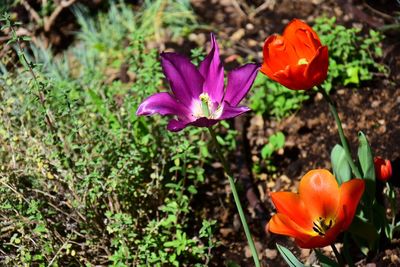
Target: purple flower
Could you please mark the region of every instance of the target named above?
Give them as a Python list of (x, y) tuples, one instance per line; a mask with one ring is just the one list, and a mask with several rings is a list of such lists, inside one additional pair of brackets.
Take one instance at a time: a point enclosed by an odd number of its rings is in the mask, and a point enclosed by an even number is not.
[(237, 106), (248, 92), (253, 83), (259, 68), (259, 64), (247, 64), (232, 71), (228, 74), (228, 79), (226, 89), (224, 85), (224, 70), (219, 57), (219, 51), (217, 43), (213, 34), (211, 34), (211, 51), (201, 63), (198, 68), (186, 57), (176, 53), (161, 53), (161, 63), (164, 73), (170, 84), (173, 93), (163, 92), (154, 94), (143, 101), (140, 105), (136, 113), (138, 115), (152, 115), (156, 113), (163, 115), (172, 115), (177, 117), (169, 121), (167, 129), (171, 131), (179, 131), (189, 125), (204, 127), (209, 127), (215, 124), (220, 120), (232, 118), (250, 110), (247, 106)]

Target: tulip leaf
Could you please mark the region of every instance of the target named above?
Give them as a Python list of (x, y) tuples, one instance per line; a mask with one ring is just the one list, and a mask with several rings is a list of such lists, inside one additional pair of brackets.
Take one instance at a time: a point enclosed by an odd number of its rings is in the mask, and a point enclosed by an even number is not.
[(289, 266), (290, 267), (305, 267), (292, 253), (291, 251), (286, 248), (278, 244), (276, 244), (277, 249), (286, 262)]
[(336, 144), (332, 150), (331, 153), (331, 161), (334, 174), (339, 184), (341, 184), (350, 180), (351, 178), (351, 168), (346, 158), (346, 154), (345, 151), (341, 145), (337, 144)]
[(324, 267), (339, 267), (339, 264), (335, 261), (324, 255), (321, 251), (317, 250), (315, 250), (316, 254), (321, 266)]
[(375, 244), (379, 237), (379, 235), (375, 227), (372, 223), (366, 221), (357, 216), (355, 216), (351, 225), (348, 231), (359, 241), (358, 244), (362, 240), (366, 241), (368, 244), (369, 248), (373, 248)]
[(372, 152), (371, 148), (366, 137), (363, 132), (360, 131), (358, 135), (359, 142), (358, 153), (358, 157), (361, 168), (363, 175), (362, 179), (365, 179), (366, 183), (366, 191), (367, 195), (370, 199), (374, 199), (375, 193), (375, 172)]

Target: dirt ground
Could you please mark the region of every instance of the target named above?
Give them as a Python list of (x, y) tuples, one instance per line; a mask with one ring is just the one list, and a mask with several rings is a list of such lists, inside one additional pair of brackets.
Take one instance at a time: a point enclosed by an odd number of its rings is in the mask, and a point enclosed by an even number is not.
[[(285, 245), (304, 261), (310, 264), (315, 263), (316, 255), (310, 250), (301, 250), (288, 238), (265, 233), (264, 226), (275, 210), (268, 197), (269, 192), (283, 190), (296, 190), (299, 178), (312, 168), (330, 168), (330, 151), (334, 145), (340, 142), (334, 121), (329, 112), (328, 106), (320, 94), (312, 94), (310, 98), (298, 112), (279, 122), (253, 115), (236, 119), (235, 126), (242, 134), (238, 153), (232, 156), (233, 168), (240, 174), (237, 178), (243, 186), (242, 196), (244, 201), (249, 200), (249, 220), (263, 266), (286, 266), (275, 249), (275, 242)], [(229, 38), (233, 46), (221, 51), (228, 69), (233, 55), (249, 55), (254, 57), (256, 61), (262, 62), (262, 46), (265, 38), (275, 32), (281, 32), (287, 22), (294, 18), (299, 18), (312, 23), (314, 18), (323, 14), (337, 17), (337, 21), (348, 26), (361, 25), (363, 29), (378, 28), (389, 22), (395, 11), (400, 9), (394, 1), (323, 1), (315, 0), (289, 1), (230, 1), (192, 0), (196, 12), (203, 22), (212, 25), (220, 39)], [(357, 89), (341, 87), (336, 89), (332, 96), (337, 105), (345, 133), (349, 139), (353, 152), (357, 150), (357, 131), (363, 131), (367, 136), (375, 154), (390, 159), (394, 167), (394, 178), (399, 176), (398, 168), (400, 157), (400, 89), (400, 44), (395, 33), (388, 32), (384, 44), (384, 56), (383, 61), (391, 70), (389, 77), (375, 77), (373, 81)], [(233, 201), (226, 196), (229, 191), (228, 183), (219, 177), (211, 175), (202, 191), (204, 197), (202, 202), (214, 208), (203, 207), (208, 216), (218, 219), (220, 228), (217, 238), (222, 245), (216, 249), (213, 266), (217, 266), (232, 261), (244, 266), (252, 266), (252, 260)], [(263, 173), (257, 177), (252, 177), (251, 168), (260, 152), (259, 139), (264, 140), (276, 130), (282, 131), (286, 137), (285, 146), (273, 160), (279, 171), (273, 175)], [(372, 255), (366, 259), (356, 250), (354, 258), (357, 265), (380, 266), (400, 266), (398, 240), (396, 240), (378, 255)], [(255, 205), (249, 195), (248, 187), (252, 187), (258, 198)], [(325, 253), (330, 256), (333, 252), (328, 248)]]
[[(264, 266), (286, 266), (274, 246), (277, 242), (284, 245), (295, 253), (304, 262), (312, 264), (317, 258), (311, 250), (300, 250), (289, 238), (265, 233), (264, 228), (274, 209), (268, 197), (269, 192), (283, 190), (296, 190), (299, 178), (309, 170), (317, 168), (330, 168), (330, 151), (335, 144), (339, 142), (334, 121), (329, 112), (327, 104), (319, 94), (311, 94), (310, 98), (298, 112), (279, 122), (250, 114), (236, 119), (234, 125), (241, 134), (237, 151), (232, 157), (232, 166), (242, 187), (241, 193), (244, 203), (249, 204), (248, 221)], [(265, 38), (275, 32), (281, 32), (287, 22), (294, 18), (299, 18), (311, 23), (319, 15), (336, 16), (339, 23), (349, 26), (355, 25), (362, 26), (364, 31), (370, 28), (378, 28), (394, 20), (395, 11), (400, 11), (396, 0), (349, 0), (297, 0), (190, 0), (201, 23), (212, 26), (196, 32), (189, 37), (192, 44), (203, 46), (208, 38), (208, 32), (212, 29), (220, 40), (229, 40), (229, 44), (222, 45), (221, 53), (227, 69), (237, 66), (235, 59), (240, 56), (251, 56), (257, 62), (262, 62), (262, 48)], [(397, 32), (387, 32), (387, 37), (384, 42), (384, 56), (383, 61), (390, 69), (389, 77), (375, 77), (373, 81), (356, 90), (351, 88), (335, 88), (332, 98), (336, 102), (345, 132), (354, 152), (357, 144), (357, 132), (362, 131), (366, 134), (376, 155), (391, 159), (394, 169), (394, 177), (399, 178), (400, 156), (400, 44)], [(230, 196), (229, 183), (223, 177), (221, 167), (217, 164), (206, 171), (207, 179), (194, 203), (194, 209), (205, 217), (218, 219), (218, 231), (215, 238), (221, 243), (214, 251), (214, 256), (210, 266), (221, 266), (232, 261), (242, 266), (252, 266), (252, 259), (233, 200)], [(261, 148), (257, 139), (265, 140), (276, 130), (282, 131), (286, 137), (285, 146), (273, 160), (278, 170), (274, 175), (263, 173), (256, 177), (251, 174), (252, 165)], [(359, 252), (354, 252), (357, 265), (364, 266), (368, 263), (373, 264), (367, 266), (400, 266), (399, 235), (392, 244), (387, 246), (379, 255), (373, 255), (366, 260)], [(51, 31), (45, 34), (54, 48), (61, 51), (72, 41), (67, 33), (73, 31), (76, 24), (72, 23), (64, 16), (60, 16), (60, 21), (56, 21)], [(93, 1), (93, 9), (99, 9), (99, 1)], [(186, 55), (191, 47), (180, 47)], [(27, 17), (27, 14), (19, 14), (19, 17)], [(331, 250), (325, 250), (327, 255), (331, 254)], [(137, 4), (141, 1), (131, 1)], [(395, 183), (400, 184), (400, 178)], [(67, 16), (72, 15), (65, 11)]]

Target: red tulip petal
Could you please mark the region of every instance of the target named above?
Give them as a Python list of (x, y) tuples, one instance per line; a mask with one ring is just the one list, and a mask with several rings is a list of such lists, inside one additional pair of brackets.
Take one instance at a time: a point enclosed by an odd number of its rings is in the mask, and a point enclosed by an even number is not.
[(298, 19), (294, 19), (287, 25), (284, 31), (283, 35), (294, 47), (297, 54), (298, 58), (306, 58), (309, 62), (314, 56), (316, 51), (321, 45), (319, 38), (312, 28), (302, 21)]
[(309, 81), (312, 81), (313, 86), (319, 85), (320, 84), (326, 79), (328, 70), (329, 62), (328, 47), (326, 46), (320, 46), (316, 52), (315, 56), (313, 57), (306, 70), (305, 75)]
[(357, 208), (359, 202), (363, 194), (365, 187), (365, 181), (361, 179), (353, 179), (349, 181), (342, 184), (340, 188), (340, 208), (338, 211), (337, 221), (339, 222), (342, 221), (342, 230), (346, 230), (350, 225), (352, 221)]
[(293, 193), (289, 192), (277, 192), (269, 194), (275, 206), (278, 213), (286, 215), (293, 221), (302, 228), (312, 230), (312, 225), (313, 227), (312, 220), (308, 213), (307, 208), (304, 203), (300, 198), (298, 194)]
[(290, 89), (297, 90), (307, 90), (313, 88), (312, 81), (307, 80), (305, 77), (305, 70), (306, 72), (307, 65), (303, 64), (302, 65), (298, 65), (288, 66), (284, 70), (276, 72), (273, 76), (272, 79), (280, 83), (286, 87)]
[(338, 184), (333, 175), (327, 170), (320, 169), (312, 170), (307, 173), (303, 177), (300, 182), (299, 189), (300, 197), (304, 202), (312, 219), (314, 220), (320, 217), (325, 218), (335, 218), (339, 205), (340, 196), (340, 192)]
[[(282, 36), (278, 35), (272, 35), (266, 39), (263, 50), (264, 62), (265, 67), (262, 67), (268, 72), (273, 73), (285, 69), (287, 65), (292, 65), (297, 64), (298, 60), (292, 45), (288, 44), (286, 40)], [(267, 72), (266, 75), (270, 76)]]
[(285, 214), (277, 213), (272, 217), (267, 226), (269, 231), (278, 234), (290, 236), (303, 241), (304, 242), (305, 242), (317, 234), (312, 231), (308, 231), (302, 228), (293, 221), (286, 215)]

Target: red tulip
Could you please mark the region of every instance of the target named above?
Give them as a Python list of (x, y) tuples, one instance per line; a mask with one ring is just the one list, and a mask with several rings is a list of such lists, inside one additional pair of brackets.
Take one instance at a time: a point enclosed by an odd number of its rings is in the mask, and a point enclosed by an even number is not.
[(272, 217), (268, 225), (268, 230), (274, 233), (294, 237), (297, 244), (303, 248), (310, 248), (323, 247), (332, 244), (340, 232), (347, 230), (353, 219), (356, 209), (365, 187), (364, 180), (358, 179), (353, 179), (339, 186), (335, 178), (329, 171), (320, 169), (310, 171), (301, 179), (298, 194), (290, 192), (279, 192), (271, 193), (272, 200), (277, 210), (277, 214)]
[(266, 39), (263, 50), (264, 60), (261, 71), (263, 73), (273, 80), (278, 82), (288, 88), (295, 90), (307, 90), (322, 83), (326, 79), (328, 68), (329, 59), (327, 46), (322, 46), (318, 36), (312, 29), (312, 28), (300, 20), (294, 19), (286, 27), (282, 36), (276, 34), (272, 35)]
[(384, 182), (391, 178), (392, 174), (392, 169), (391, 162), (387, 159), (383, 159), (380, 157), (375, 157), (374, 160), (375, 170), (376, 178)]

